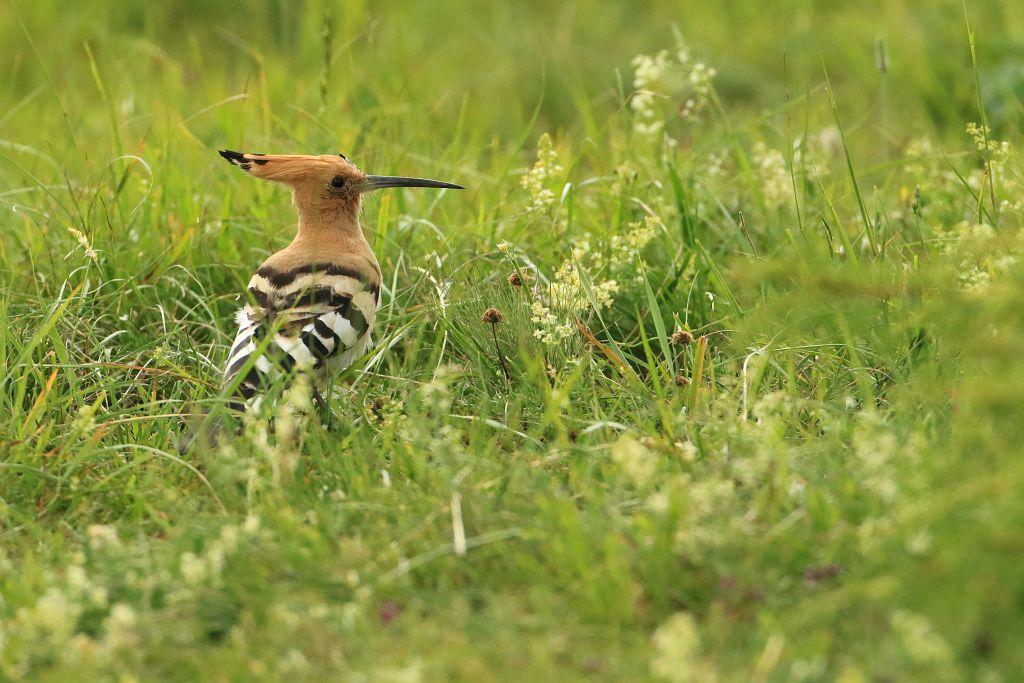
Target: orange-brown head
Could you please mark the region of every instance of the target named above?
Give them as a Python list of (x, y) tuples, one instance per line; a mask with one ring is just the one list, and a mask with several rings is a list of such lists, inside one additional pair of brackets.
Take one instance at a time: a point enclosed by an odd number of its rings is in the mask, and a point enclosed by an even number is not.
[(364, 192), (391, 187), (415, 187), (465, 189), (460, 185), (440, 181), (408, 177), (367, 175), (342, 155), (272, 155), (244, 153), (220, 149), (220, 155), (234, 165), (256, 177), (284, 184), (292, 188), (299, 213), (313, 212), (354, 214), (358, 213), (360, 197)]

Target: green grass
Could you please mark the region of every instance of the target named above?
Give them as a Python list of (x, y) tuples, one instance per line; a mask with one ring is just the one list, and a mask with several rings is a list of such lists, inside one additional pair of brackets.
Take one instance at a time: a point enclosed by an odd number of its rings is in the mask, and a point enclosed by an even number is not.
[[(1024, 10), (1018, 2), (957, 0), (761, 3), (508, 2), (11, 2), (0, 14), (0, 680), (328, 680), (1013, 681), (1024, 668), (1024, 496), (1024, 369), (1022, 125)], [(367, 199), (363, 219), (387, 280), (375, 350), (333, 388), (331, 420), (310, 419), (297, 442), (271, 432), (267, 415), (250, 418), (238, 435), (178, 455), (178, 435), (199, 413), (227, 421), (218, 384), (242, 290), (261, 259), (290, 240), (294, 215), (286, 192), (235, 173), (215, 153), (221, 147), (261, 152), (344, 152), (367, 171), (442, 178), (467, 185), (468, 192), (396, 191)], [(674, 54), (681, 36), (694, 60), (658, 79), (651, 103), (634, 93), (635, 55)], [(716, 68), (696, 120), (682, 118), (695, 60)], [(512, 378), (506, 382), (483, 311), (493, 305), (505, 315), (496, 337)], [(988, 121), (977, 145), (965, 126)]]

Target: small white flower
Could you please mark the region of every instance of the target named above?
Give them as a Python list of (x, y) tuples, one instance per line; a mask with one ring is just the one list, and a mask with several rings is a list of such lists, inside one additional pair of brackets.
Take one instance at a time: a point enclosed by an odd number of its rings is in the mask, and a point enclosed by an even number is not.
[(1013, 150), (1011, 143), (1007, 141), (1000, 141), (992, 139), (991, 134), (991, 129), (973, 122), (969, 122), (966, 126), (966, 130), (979, 151), (986, 152), (990, 155), (990, 158), (993, 163), (1000, 163), (1005, 161), (1009, 157)]
[(193, 586), (199, 585), (207, 578), (208, 572), (207, 565), (202, 559), (192, 552), (184, 552), (180, 559), (180, 569), (182, 577), (186, 584)]
[(697, 680), (703, 667), (698, 658), (700, 639), (696, 621), (689, 613), (679, 612), (671, 617), (657, 629), (652, 639), (653, 652), (650, 664), (651, 672), (656, 678), (673, 683), (684, 683)]
[(618, 465), (625, 475), (631, 479), (637, 486), (646, 486), (651, 480), (656, 472), (658, 459), (656, 454), (629, 435), (624, 435), (611, 447), (611, 458)]
[(906, 611), (901, 610), (895, 612), (891, 618), (891, 625), (893, 630), (900, 638), (905, 651), (911, 659), (920, 664), (927, 665), (947, 665), (952, 659), (952, 652), (946, 641), (935, 631), (930, 623), (925, 617)]
[(252, 515), (248, 515), (245, 520), (242, 527), (243, 531), (248, 534), (254, 534), (258, 532), (260, 527), (260, 520), (258, 516)]
[(557, 198), (555, 192), (550, 188), (550, 184), (564, 173), (564, 168), (558, 163), (558, 154), (551, 137), (548, 133), (543, 133), (538, 141), (537, 159), (532, 168), (522, 177), (521, 185), (530, 193), (530, 202), (526, 210), (533, 212), (544, 212), (553, 206)]
[(93, 549), (97, 549), (107, 547), (116, 547), (120, 545), (120, 541), (116, 531), (113, 527), (106, 525), (98, 524), (94, 524), (89, 526), (86, 530), (90, 545)]
[(137, 620), (136, 614), (131, 607), (123, 603), (116, 603), (112, 607), (108, 616), (104, 621), (104, 626), (106, 633), (105, 643), (110, 647), (117, 648), (133, 644), (137, 638), (135, 631)]
[(697, 447), (690, 440), (677, 444), (677, 446), (681, 453), (683, 460), (690, 462), (695, 462), (699, 453)]

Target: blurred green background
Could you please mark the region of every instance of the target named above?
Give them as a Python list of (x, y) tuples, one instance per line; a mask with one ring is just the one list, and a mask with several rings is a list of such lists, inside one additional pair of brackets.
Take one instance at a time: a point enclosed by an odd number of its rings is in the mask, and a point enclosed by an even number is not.
[[(180, 135), (182, 146), (280, 138), (295, 145), (358, 147), (371, 153), (383, 140), (365, 137), (367, 127), (396, 136), (417, 150), (445, 148), (462, 121), (468, 144), (484, 146), (519, 135), (537, 108), (540, 130), (577, 130), (590, 118), (597, 125), (620, 105), (618, 90), (628, 89), (631, 57), (671, 46), (674, 25), (721, 74), (717, 87), (732, 117), (768, 112), (821, 86), (823, 61), (857, 124), (869, 127), (880, 142), (914, 133), (955, 130), (976, 106), (971, 72), (964, 68), (968, 51), (963, 5), (955, 0), (920, 3), (880, 0), (861, 2), (687, 2), (444, 2), (440, 3), (192, 2), (163, 3), (85, 2), (67, 6), (51, 3), (14, 3), (0, 18), (0, 38), (4, 44), (3, 129), (8, 136), (45, 129), (50, 151), (65, 150), (70, 141), (52, 87), (57, 88), (73, 130), (82, 138), (82, 155), (108, 155), (105, 121), (89, 115), (100, 96), (84, 46), (88, 44), (123, 129), (122, 145), (132, 150), (145, 135)], [(993, 125), (1010, 130), (1019, 123), (1024, 49), (1024, 10), (1019, 3), (991, 0), (966, 3), (978, 40), (983, 88)], [(250, 99), (200, 112), (240, 93)], [(234, 127), (238, 110), (252, 112), (241, 131)]]
[[(1015, 0), (630, 2), (614, 1), (165, 2), (4, 0), (0, 10), (0, 610), (0, 678), (48, 680), (323, 680), (1014, 681), (1024, 665), (1021, 497), (1024, 316), (1020, 304), (1024, 170), (1018, 150), (1024, 95), (1024, 3)], [(378, 336), (387, 352), (356, 365), (339, 386), (340, 428), (311, 423), (301, 449), (275, 443), (259, 420), (219, 447), (176, 455), (183, 420), (217, 406), (219, 377), (240, 296), (255, 266), (291, 238), (294, 213), (287, 194), (224, 165), (217, 148), (270, 153), (344, 153), (369, 172), (438, 177), (467, 185), (466, 193), (382, 193), (367, 200), (362, 218), (386, 276)], [(674, 91), (657, 100), (665, 137), (637, 131), (634, 57), (675, 50), (681, 36), (694, 58), (718, 71), (701, 120), (682, 121)], [(547, 282), (572, 281), (574, 258), (583, 279), (609, 286), (611, 302), (566, 313), (551, 303)], [(550, 303), (568, 337), (554, 345), (538, 340), (537, 302)], [(541, 210), (528, 182), (539, 147), (552, 153)], [(507, 318), (492, 336), (479, 319), (492, 304)], [(494, 353), (499, 342), (513, 372), (506, 384)], [(965, 126), (985, 119), (991, 131), (973, 141)], [(533, 277), (524, 290), (508, 284), (513, 269)], [(671, 341), (677, 328), (693, 332), (696, 342)]]

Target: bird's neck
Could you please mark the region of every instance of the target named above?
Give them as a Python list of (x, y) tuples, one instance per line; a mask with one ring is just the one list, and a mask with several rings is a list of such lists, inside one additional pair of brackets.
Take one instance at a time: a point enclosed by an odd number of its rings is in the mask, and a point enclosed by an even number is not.
[(295, 238), (287, 247), (271, 256), (264, 264), (279, 271), (285, 271), (310, 264), (345, 264), (357, 268), (365, 268), (368, 281), (379, 280), (379, 267), (375, 256), (361, 229), (358, 218), (358, 203), (346, 205), (335, 203), (328, 205), (296, 202), (299, 215), (298, 229)]
[(349, 248), (357, 251), (368, 247), (359, 223), (359, 200), (351, 203), (332, 202), (328, 203), (297, 203), (299, 218), (295, 242), (312, 245), (318, 244), (328, 248), (334, 247)]
[(259, 269), (284, 273), (314, 265), (338, 265), (359, 272), (363, 281), (380, 284), (380, 268), (375, 256), (363, 234), (358, 221), (358, 204), (346, 206), (334, 206), (296, 201), (299, 217), (298, 229), (295, 237), (289, 245), (269, 257)]

